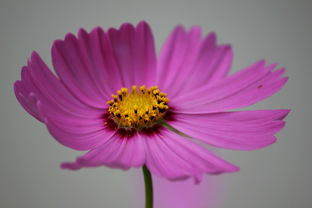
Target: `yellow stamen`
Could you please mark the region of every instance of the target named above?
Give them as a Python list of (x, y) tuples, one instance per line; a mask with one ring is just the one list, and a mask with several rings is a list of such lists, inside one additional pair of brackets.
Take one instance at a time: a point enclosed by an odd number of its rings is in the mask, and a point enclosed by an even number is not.
[(150, 127), (162, 118), (168, 109), (168, 105), (169, 99), (165, 96), (168, 94), (160, 92), (157, 86), (147, 88), (143, 85), (138, 88), (134, 85), (129, 91), (127, 88), (123, 88), (117, 91), (117, 95), (112, 95), (113, 99), (107, 102), (110, 106), (108, 110), (110, 114), (112, 119), (121, 127), (126, 128), (136, 128), (140, 129), (146, 127)]

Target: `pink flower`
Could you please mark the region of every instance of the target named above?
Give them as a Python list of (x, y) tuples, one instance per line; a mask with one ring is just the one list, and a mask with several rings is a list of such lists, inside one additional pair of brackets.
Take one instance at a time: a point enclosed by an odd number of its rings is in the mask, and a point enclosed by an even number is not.
[(89, 33), (80, 28), (77, 38), (74, 34), (67, 34), (64, 40), (54, 41), (52, 48), (52, 60), (56, 75), (49, 69), (36, 52), (32, 53), (27, 65), (22, 68), (21, 80), (15, 82), (14, 88), (17, 99), (27, 112), (46, 125), (49, 131), (58, 142), (76, 150), (89, 150), (86, 154), (80, 157), (74, 162), (62, 163), (61, 168), (76, 170), (85, 167), (108, 166), (114, 168), (127, 169), (131, 167), (140, 167), (145, 164), (153, 174), (172, 180), (194, 177), (198, 181), (204, 173), (215, 174), (238, 171), (238, 167), (222, 159), (191, 140), (195, 139), (216, 147), (238, 150), (252, 150), (262, 148), (276, 142), (274, 135), (282, 129), (286, 123), (282, 120), (290, 110), (229, 111), (257, 103), (279, 91), (288, 80), (283, 76), (285, 69), (274, 70), (276, 65), (266, 65), (264, 61), (260, 61), (236, 73), (229, 75), (233, 57), (230, 45), (217, 45), (214, 32), (201, 38), (201, 29), (195, 26), (188, 31), (181, 26), (176, 27), (166, 41), (158, 58), (156, 58), (152, 33), (147, 23), (141, 22), (135, 27), (130, 24), (124, 24), (118, 29), (112, 28), (105, 32), (99, 26)]

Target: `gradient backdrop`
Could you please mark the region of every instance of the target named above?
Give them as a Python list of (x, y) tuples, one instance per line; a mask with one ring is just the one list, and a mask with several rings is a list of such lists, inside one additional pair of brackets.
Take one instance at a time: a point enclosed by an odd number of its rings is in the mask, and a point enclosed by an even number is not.
[[(143, 207), (140, 201), (141, 186), (140, 170), (133, 169), (126, 172), (105, 168), (91, 169), (72, 172), (59, 169), (59, 163), (66, 160), (72, 160), (81, 153), (71, 150), (60, 145), (48, 134), (44, 126), (26, 113), (17, 102), (13, 93), (12, 85), (15, 80), (20, 78), (20, 67), (25, 64), (32, 50), (37, 50), (51, 67), (50, 47), (53, 40), (63, 38), (67, 32), (75, 33), (81, 26), (89, 30), (96, 26), (107, 28), (112, 26), (117, 27), (125, 21), (135, 23), (143, 19), (150, 23), (154, 32), (158, 49), (172, 28), (179, 23), (189, 27), (196, 24), (202, 26), (205, 32), (216, 31), (220, 43), (232, 43), (234, 50), (234, 59), (233, 71), (240, 69), (264, 57), (269, 63), (277, 62), (288, 69), (289, 82), (283, 90), (268, 100), (248, 109), (289, 108), (293, 110), (287, 119), (288, 123), (284, 131), (278, 134), (279, 139), (277, 143), (265, 149), (252, 152), (244, 152), (223, 150), (218, 152), (227, 159), (241, 167), (241, 172), (217, 177), (206, 177), (200, 191), (189, 197), (197, 201), (197, 205), (176, 205), (177, 208), (187, 207), (198, 208), (210, 207), (225, 208), (277, 208), (312, 207), (312, 196), (312, 150), (311, 126), (312, 120), (311, 98), (312, 60), (312, 1), (308, 0), (218, 0), (214, 1), (196, 0), (157, 0), (153, 1), (141, 0), (133, 1), (101, 0), (0, 0), (0, 97), (1, 104), (0, 113), (0, 208), (7, 208), (117, 208), (121, 207), (134, 208)], [(178, 197), (163, 182), (158, 180), (156, 189), (157, 195), (169, 201)], [(156, 208), (176, 208), (163, 202)]]

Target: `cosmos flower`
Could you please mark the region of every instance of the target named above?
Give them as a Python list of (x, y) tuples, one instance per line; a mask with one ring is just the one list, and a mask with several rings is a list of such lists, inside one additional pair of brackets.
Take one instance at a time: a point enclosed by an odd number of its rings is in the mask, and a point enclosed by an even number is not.
[(46, 125), (49, 131), (59, 143), (76, 150), (89, 151), (74, 161), (61, 164), (62, 168), (75, 170), (87, 167), (105, 166), (124, 169), (146, 165), (153, 174), (174, 180), (192, 177), (199, 181), (203, 174), (215, 174), (239, 171), (238, 167), (222, 159), (195, 142), (195, 140), (217, 147), (238, 150), (252, 150), (262, 148), (276, 142), (275, 134), (283, 128), (285, 123), (282, 119), (288, 114), (288, 110), (233, 111), (233, 110), (254, 104), (278, 92), (288, 80), (283, 76), (285, 69), (275, 70), (276, 65), (267, 65), (264, 61), (260, 61), (234, 74), (229, 74), (233, 57), (232, 48), (228, 45), (217, 45), (214, 32), (202, 38), (200, 27), (192, 27), (189, 31), (178, 25), (169, 36), (161, 50), (159, 57), (156, 57), (153, 36), (147, 23), (141, 22), (136, 26), (124, 24), (118, 29), (111, 28), (107, 32), (98, 27), (89, 32), (80, 29), (77, 36), (68, 33), (64, 40), (56, 40), (52, 47), (52, 59), (55, 75), (48, 67), (36, 52), (32, 53), (27, 65), (22, 68), (21, 79), (14, 83), (15, 96), (27, 112)]

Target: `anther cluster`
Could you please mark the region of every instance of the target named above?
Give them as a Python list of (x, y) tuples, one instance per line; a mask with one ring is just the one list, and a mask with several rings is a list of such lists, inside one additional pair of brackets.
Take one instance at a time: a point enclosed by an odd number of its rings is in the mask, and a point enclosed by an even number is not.
[(157, 122), (162, 119), (168, 109), (168, 104), (167, 106), (169, 100), (166, 96), (167, 94), (160, 91), (156, 85), (147, 89), (144, 85), (139, 87), (139, 89), (134, 85), (130, 91), (127, 87), (117, 91), (117, 95), (112, 95), (112, 99), (106, 103), (110, 105), (108, 110), (110, 114), (112, 119), (117, 123), (119, 127), (128, 128), (135, 128), (140, 129), (146, 127), (150, 127)]

